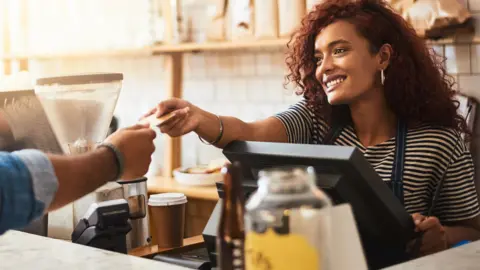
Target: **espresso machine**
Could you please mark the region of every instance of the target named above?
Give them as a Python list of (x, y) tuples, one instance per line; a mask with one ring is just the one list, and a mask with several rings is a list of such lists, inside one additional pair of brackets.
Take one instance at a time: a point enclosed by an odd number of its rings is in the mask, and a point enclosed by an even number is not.
[(119, 199), (109, 200), (92, 204), (87, 211), (82, 219), (79, 220), (72, 234), (72, 242), (75, 243), (112, 251), (126, 253), (132, 249), (150, 244), (151, 238), (149, 230), (147, 205), (146, 203), (147, 191), (146, 182), (147, 178), (142, 178), (126, 181), (118, 181), (122, 186), (125, 198)]
[(126, 235), (130, 232), (132, 228), (128, 221), (130, 214), (128, 203), (125, 199), (118, 199), (92, 204), (84, 216), (76, 226), (72, 234), (72, 242), (93, 247), (126, 254), (127, 250)]

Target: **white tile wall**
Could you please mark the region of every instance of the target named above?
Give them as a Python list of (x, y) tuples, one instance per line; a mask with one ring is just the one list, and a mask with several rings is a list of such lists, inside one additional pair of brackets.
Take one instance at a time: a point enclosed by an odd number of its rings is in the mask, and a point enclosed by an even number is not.
[(458, 91), (459, 91), (460, 87), (459, 86), (460, 81), (459, 83), (459, 76), (461, 75), (456, 74), (458, 75), (454, 74), (448, 74), (452, 76), (454, 81), (453, 90)]
[(438, 56), (443, 56), (441, 57), (445, 56), (445, 47), (442, 45), (435, 45), (431, 46), (431, 47)]
[(247, 82), (247, 92), (249, 101), (256, 102), (260, 102), (263, 100), (268, 99), (268, 95), (265, 93), (266, 87), (266, 82), (260, 77), (251, 77)]
[(236, 58), (235, 58), (233, 53), (229, 52), (224, 52), (216, 55), (216, 56), (218, 63), (218, 69), (217, 69), (222, 75), (222, 77), (234, 77), (238, 75), (238, 66), (236, 63)]
[(261, 92), (265, 95), (265, 99), (263, 99), (277, 104), (283, 101), (284, 100), (285, 92), (284, 94), (285, 89), (283, 87), (283, 82), (282, 77), (278, 76), (273, 76), (275, 77), (265, 77), (263, 83), (265, 87)]
[(185, 99), (186, 99), (194, 103), (200, 101), (214, 101), (216, 97), (215, 96), (216, 91), (215, 90), (215, 85), (211, 83), (211, 81), (204, 79), (200, 79), (198, 80), (185, 80), (183, 87), (183, 92)]
[(204, 55), (206, 71), (206, 78), (211, 79), (209, 80), (214, 80), (218, 78), (223, 75), (227, 75), (230, 73), (225, 69), (226, 70), (221, 69), (220, 64), (220, 54), (215, 52), (211, 53), (205, 53)]
[(476, 44), (471, 46), (471, 51), (470, 49), (471, 55), (471, 72), (474, 73), (480, 73), (480, 45)]
[(261, 52), (256, 54), (256, 75), (265, 76), (272, 75), (273, 72), (272, 67), (272, 53), (270, 52), (264, 51), (266, 52)]
[(479, 87), (480, 79), (480, 74), (476, 74), (478, 75), (459, 75), (459, 80), (460, 92), (461, 92), (469, 96), (471, 96), (477, 98), (477, 100), (480, 100), (480, 91)]
[(240, 78), (220, 78), (215, 80), (215, 89), (216, 93), (217, 101), (224, 102), (243, 102), (247, 101), (247, 80)]
[(470, 45), (446, 45), (445, 48), (446, 66), (447, 72), (453, 74), (461, 73), (466, 74), (470, 73)]
[(475, 12), (479, 12), (480, 10), (480, 1), (478, 0), (468, 0), (468, 6), (471, 11)]
[(239, 69), (238, 74), (240, 76), (252, 76), (256, 74), (256, 69), (255, 62), (256, 64), (255, 58), (255, 54), (249, 53), (240, 53), (234, 57)]
[(185, 68), (184, 75), (185, 79), (187, 79), (206, 78), (207, 70), (207, 69), (202, 67), (206, 67), (206, 63), (205, 56), (204, 54), (185, 54), (184, 56), (184, 60)]

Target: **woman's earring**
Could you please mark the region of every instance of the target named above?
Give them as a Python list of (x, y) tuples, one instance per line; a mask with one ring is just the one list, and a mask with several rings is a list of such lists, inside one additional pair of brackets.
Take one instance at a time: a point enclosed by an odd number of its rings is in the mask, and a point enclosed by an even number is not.
[(381, 73), (381, 84), (384, 85), (385, 78), (384, 71), (382, 68)]

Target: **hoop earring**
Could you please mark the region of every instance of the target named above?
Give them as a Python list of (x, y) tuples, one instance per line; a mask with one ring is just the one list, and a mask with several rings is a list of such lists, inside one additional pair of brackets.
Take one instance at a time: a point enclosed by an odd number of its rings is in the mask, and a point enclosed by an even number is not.
[(381, 73), (381, 84), (384, 85), (385, 78), (384, 71), (382, 68)]

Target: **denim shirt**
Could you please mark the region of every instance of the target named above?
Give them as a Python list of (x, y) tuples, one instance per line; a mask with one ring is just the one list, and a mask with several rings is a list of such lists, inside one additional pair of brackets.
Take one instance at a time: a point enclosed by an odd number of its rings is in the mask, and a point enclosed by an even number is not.
[(10, 153), (6, 152), (0, 152), (0, 235), (10, 229), (19, 229), (25, 227), (32, 221), (40, 217), (45, 213), (53, 199), (58, 187), (58, 183), (53, 166), (47, 156), (39, 150), (22, 150)]

